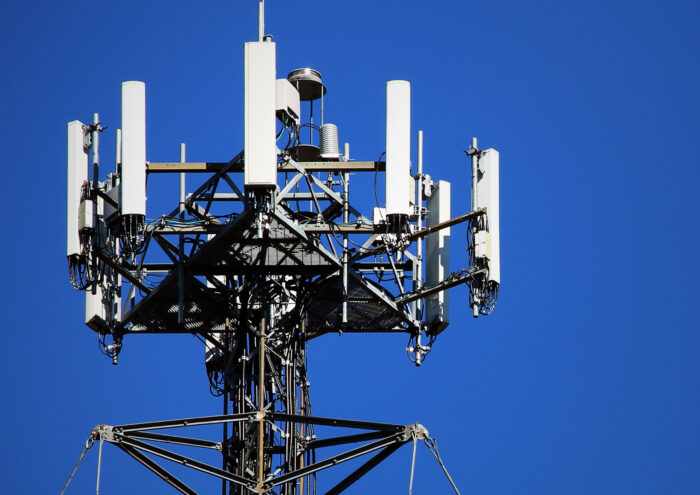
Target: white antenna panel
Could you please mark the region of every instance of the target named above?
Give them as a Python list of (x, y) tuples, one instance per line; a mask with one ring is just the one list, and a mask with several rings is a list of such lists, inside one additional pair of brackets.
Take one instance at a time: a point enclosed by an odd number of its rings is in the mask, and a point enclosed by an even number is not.
[(95, 291), (94, 295), (91, 287), (85, 291), (85, 325), (97, 332), (102, 331), (106, 325), (107, 309), (106, 305), (103, 299), (103, 290), (100, 284), (94, 284)]
[(386, 83), (387, 100), (386, 133), (386, 211), (387, 215), (408, 215), (412, 212), (409, 203), (411, 178), (410, 171), (410, 139), (411, 131), (410, 116), (411, 112), (410, 85), (408, 81), (394, 80)]
[[(444, 280), (450, 272), (450, 228), (444, 228), (428, 235), (426, 239), (426, 286), (434, 285)], [(446, 181), (438, 181), (433, 190), (426, 204), (428, 212), (427, 219), (427, 226), (430, 227), (451, 219), (451, 184)], [(445, 290), (429, 296), (426, 300), (426, 322), (430, 327), (430, 333), (436, 334), (445, 329), (449, 323), (449, 291)]]
[(245, 119), (244, 158), (244, 165), (245, 187), (276, 187), (277, 169), (276, 123), (276, 45), (272, 42), (246, 42), (244, 55), (245, 61), (244, 115)]
[(488, 230), (490, 241), (490, 249), (488, 265), (489, 271), (488, 280), (500, 284), (500, 238), (499, 189), (499, 152), (494, 149), (487, 149), (480, 154), (478, 164), (479, 171), (478, 175), (476, 197), (477, 208), (486, 208), (487, 212)]
[(300, 97), (299, 92), (296, 87), (290, 83), (288, 79), (276, 79), (276, 114), (280, 121), (285, 124), (291, 121), (295, 124), (299, 126), (301, 113), (300, 106)]
[(146, 118), (145, 83), (138, 81), (128, 81), (122, 83), (122, 157), (121, 198), (120, 206), (122, 215), (138, 215), (145, 216), (146, 212)]
[(67, 124), (68, 153), (67, 158), (67, 256), (79, 255), (81, 251), (79, 233), (79, 214), (82, 186), (88, 179), (89, 159), (85, 144), (85, 125), (79, 121), (75, 120)]

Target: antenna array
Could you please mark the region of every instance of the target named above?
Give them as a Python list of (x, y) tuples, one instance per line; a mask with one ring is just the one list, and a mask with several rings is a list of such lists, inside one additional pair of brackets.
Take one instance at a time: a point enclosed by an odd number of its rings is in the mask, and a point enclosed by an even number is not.
[[(396, 333), (409, 335), (408, 355), (419, 366), (437, 337), (449, 324), (449, 288), (466, 283), (473, 315), (490, 314), (496, 302), (500, 280), (499, 249), (499, 156), (497, 150), (479, 150), (475, 138), (467, 154), (472, 159), (472, 212), (451, 218), (451, 184), (434, 180), (423, 171), (423, 133), (418, 133), (417, 173), (411, 174), (410, 82), (390, 80), (386, 86), (386, 160), (352, 161), (347, 142), (341, 155), (338, 149), (338, 127), (322, 120), (326, 89), (319, 72), (305, 67), (277, 80), (275, 44), (264, 33), (261, 7), (259, 41), (245, 43), (245, 149), (226, 162), (186, 163), (183, 144), (180, 164), (146, 161), (146, 84), (132, 80), (122, 84), (122, 129), (117, 131), (116, 169), (100, 182), (99, 134), (103, 131), (96, 113), (90, 126), (77, 121), (68, 123), (68, 259), (72, 284), (86, 294), (85, 324), (99, 334), (104, 352), (116, 363), (126, 335), (195, 333), (206, 343), (205, 363), (212, 393), (223, 397), (223, 415), (95, 428), (94, 437), (114, 444), (182, 493), (196, 493), (152, 459), (167, 459), (223, 479), (223, 493), (316, 493), (316, 472), (369, 452), (376, 454), (327, 493), (340, 493), (400, 446), (428, 436), (419, 424), (405, 426), (313, 417), (306, 373), (308, 341), (328, 333)], [(146, 214), (146, 176), (180, 173), (180, 201), (171, 211), (149, 219)], [(385, 174), (386, 204), (365, 217), (351, 191), (351, 174)], [(449, 254), (450, 228), (466, 224), (468, 246), (464, 269), (451, 272)], [(215, 467), (163, 448), (162, 443), (221, 450), (224, 467)], [(220, 442), (169, 435), (161, 431), (209, 424), (222, 424), (223, 438)], [(352, 449), (326, 458), (321, 455), (326, 447), (349, 445)], [(185, 178), (205, 177), (194, 191), (185, 195)], [(336, 429), (360, 431), (321, 438), (316, 434)], [(321, 126), (314, 123), (314, 102), (321, 101)]]

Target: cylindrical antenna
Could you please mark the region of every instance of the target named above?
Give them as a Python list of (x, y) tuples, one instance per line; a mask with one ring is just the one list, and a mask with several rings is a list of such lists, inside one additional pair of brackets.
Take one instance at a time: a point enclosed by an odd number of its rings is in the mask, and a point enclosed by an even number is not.
[(322, 125), (320, 129), (320, 149), (321, 157), (325, 159), (336, 160), (339, 158), (338, 132), (337, 126), (330, 123)]
[(260, 0), (258, 7), (258, 19), (259, 23), (258, 28), (258, 41), (260, 42), (264, 41), (264, 0)]

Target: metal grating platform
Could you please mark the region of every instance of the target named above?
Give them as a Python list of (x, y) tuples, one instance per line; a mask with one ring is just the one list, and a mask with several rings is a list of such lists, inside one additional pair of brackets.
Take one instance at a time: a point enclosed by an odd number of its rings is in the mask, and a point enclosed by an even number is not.
[[(401, 319), (392, 311), (380, 303), (359, 284), (351, 279), (348, 285), (348, 322), (342, 325), (342, 311), (343, 289), (341, 276), (333, 276), (318, 284), (307, 312), (307, 331), (309, 339), (325, 333), (341, 331), (348, 332), (381, 332), (404, 331)], [(378, 289), (386, 293), (381, 287), (377, 285)]]

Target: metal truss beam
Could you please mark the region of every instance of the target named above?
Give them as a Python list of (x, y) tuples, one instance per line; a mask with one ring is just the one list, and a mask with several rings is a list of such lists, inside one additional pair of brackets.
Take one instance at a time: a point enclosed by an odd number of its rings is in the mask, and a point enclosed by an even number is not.
[(363, 455), (389, 446), (395, 444), (403, 445), (409, 441), (402, 432), (390, 436), (367, 445), (356, 448), (291, 472), (273, 479), (273, 481), (265, 485), (268, 489), (305, 476), (350, 460)]
[(110, 443), (116, 443), (137, 449), (142, 452), (146, 452), (196, 470), (215, 477), (229, 481), (248, 488), (253, 488), (256, 482), (251, 479), (236, 475), (231, 473), (183, 455), (175, 453), (159, 447), (142, 442), (126, 436), (120, 435), (115, 433), (114, 438)]
[(425, 298), (435, 293), (437, 293), (486, 275), (488, 270), (482, 269), (481, 270), (460, 272), (451, 274), (447, 279), (433, 286), (422, 288), (416, 291), (405, 294), (405, 295), (396, 301), (400, 303), (406, 304), (416, 300)]
[[(147, 164), (147, 172), (151, 174), (154, 173), (218, 173), (225, 169), (229, 172), (239, 173), (243, 172), (243, 162), (238, 163), (234, 166), (227, 169), (226, 168), (231, 162), (226, 163), (222, 162), (190, 162), (186, 163), (164, 162), (152, 162)], [(385, 162), (359, 161), (340, 162), (322, 161), (318, 162), (297, 162), (301, 168), (308, 171), (317, 172), (355, 172), (366, 171), (368, 172), (385, 170)], [(292, 166), (283, 163), (278, 165), (278, 172), (288, 172), (296, 169)]]
[[(363, 464), (327, 493), (339, 493), (348, 487), (400, 447), (411, 440), (422, 427), (418, 425), (402, 425), (272, 412), (256, 412), (221, 415), (129, 424), (114, 426), (101, 425), (96, 428), (101, 440), (114, 444), (180, 492), (187, 494), (197, 493), (146, 455), (150, 454), (235, 484), (257, 493), (270, 493), (273, 488), (295, 481), (336, 465), (376, 451), (381, 451)], [(143, 441), (174, 444), (222, 451), (222, 443), (194, 438), (153, 433), (148, 430), (179, 428), (228, 423), (247, 423), (249, 429), (260, 423), (261, 418), (273, 425), (276, 430), (283, 432), (274, 422), (356, 429), (372, 430), (364, 433), (308, 441), (293, 436), (289, 441), (301, 443), (299, 452), (327, 447), (371, 441), (371, 442), (316, 462), (293, 469), (277, 477), (268, 477), (262, 482), (221, 469)], [(275, 450), (269, 445), (265, 452), (282, 454), (285, 448), (281, 446)], [(233, 457), (238, 454), (229, 452)]]
[(197, 492), (193, 490), (158, 464), (131, 446), (124, 445), (116, 442), (115, 445), (138, 462), (153, 472), (163, 480), (181, 493), (187, 495), (197, 495)]
[(397, 443), (389, 445), (358, 468), (327, 492), (326, 495), (335, 495), (341, 493), (349, 487), (388, 457), (407, 442)]

